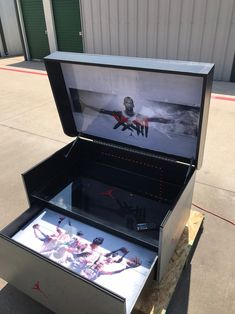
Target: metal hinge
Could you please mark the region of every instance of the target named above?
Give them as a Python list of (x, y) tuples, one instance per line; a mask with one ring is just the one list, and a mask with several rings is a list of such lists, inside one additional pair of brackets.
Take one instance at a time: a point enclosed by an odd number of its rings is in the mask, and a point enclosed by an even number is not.
[(77, 137), (72, 144), (68, 151), (64, 156), (66, 158), (68, 158), (71, 153), (75, 147), (78, 142), (80, 138), (78, 135)]
[(194, 163), (194, 159), (192, 157), (189, 165), (188, 168), (188, 169), (186, 174), (184, 183), (186, 183), (186, 181), (189, 175), (192, 168), (193, 167), (195, 167)]

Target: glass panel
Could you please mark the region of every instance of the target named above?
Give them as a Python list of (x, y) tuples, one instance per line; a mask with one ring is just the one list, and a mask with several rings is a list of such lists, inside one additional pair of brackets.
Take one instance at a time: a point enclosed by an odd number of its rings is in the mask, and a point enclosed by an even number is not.
[(62, 63), (61, 66), (72, 109), (77, 131), (87, 134), (151, 150), (188, 158), (195, 158), (197, 144), (203, 79), (200, 77), (142, 71), (73, 64)]
[(129, 234), (140, 239), (144, 239), (152, 244), (156, 246), (158, 242), (160, 225), (167, 213), (170, 207), (169, 202), (159, 200), (152, 194), (150, 199), (145, 197), (124, 189), (111, 185), (106, 184), (97, 180), (83, 176), (77, 176), (74, 178), (69, 178), (65, 181), (58, 178), (48, 184), (48, 187), (44, 187), (40, 192), (36, 192), (35, 196), (46, 200), (50, 203), (67, 210), (76, 213), (99, 223)]

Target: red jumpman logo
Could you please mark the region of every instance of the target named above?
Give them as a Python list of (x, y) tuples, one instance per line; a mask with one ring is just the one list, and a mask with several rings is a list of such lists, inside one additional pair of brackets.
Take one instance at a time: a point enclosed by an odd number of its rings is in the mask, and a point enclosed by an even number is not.
[(39, 291), (43, 296), (47, 298), (47, 297), (41, 289), (40, 287), (40, 283), (38, 280), (34, 285), (32, 289), (35, 290)]
[(111, 189), (107, 190), (99, 194), (113, 198), (113, 191), (116, 189)]

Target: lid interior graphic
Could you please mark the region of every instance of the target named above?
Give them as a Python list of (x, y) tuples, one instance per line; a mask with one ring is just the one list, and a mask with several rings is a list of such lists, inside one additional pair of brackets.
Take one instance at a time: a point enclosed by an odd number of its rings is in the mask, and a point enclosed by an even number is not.
[[(200, 138), (200, 124), (203, 93), (203, 85), (205, 74), (199, 75), (177, 72), (165, 72), (146, 69), (142, 66), (138, 68), (125, 68), (109, 65), (84, 63), (65, 62), (59, 60), (60, 75), (63, 82), (72, 121), (74, 125), (74, 134), (97, 138), (139, 148), (156, 153), (156, 152), (182, 158), (189, 161), (197, 159), (198, 149)], [(59, 112), (63, 124), (64, 119)]]

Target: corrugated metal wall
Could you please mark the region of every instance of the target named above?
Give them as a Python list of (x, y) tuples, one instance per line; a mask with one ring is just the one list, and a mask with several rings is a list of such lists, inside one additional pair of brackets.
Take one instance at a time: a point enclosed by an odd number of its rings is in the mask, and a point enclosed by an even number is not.
[(235, 0), (80, 0), (82, 12), (85, 50), (90, 53), (113, 54), (187, 60), (210, 62), (216, 63), (215, 79), (228, 81), (230, 78), (235, 49)]
[[(22, 46), (20, 38), (18, 23), (17, 22), (14, 0), (0, 0), (0, 15), (4, 34), (7, 48), (8, 52), (8, 55), (12, 56), (16, 55), (23, 54)], [(0, 47), (2, 56), (4, 53), (1, 48), (1, 45)]]

